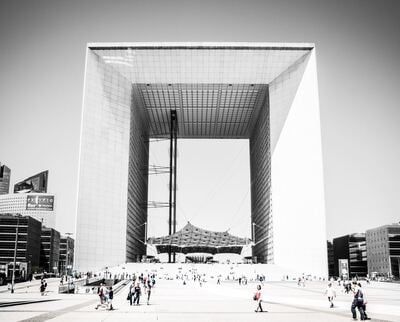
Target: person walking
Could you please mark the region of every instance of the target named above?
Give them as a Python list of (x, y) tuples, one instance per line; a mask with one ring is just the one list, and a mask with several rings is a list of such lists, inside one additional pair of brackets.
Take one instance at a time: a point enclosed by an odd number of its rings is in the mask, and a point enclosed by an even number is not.
[(134, 288), (134, 298), (133, 300), (134, 304), (139, 305), (141, 293), (141, 289), (139, 281)]
[(113, 290), (111, 285), (110, 288), (110, 289), (108, 293), (108, 302), (109, 310), (114, 310), (112, 303), (113, 301)]
[(351, 311), (353, 319), (353, 320), (357, 320), (356, 308), (357, 308), (360, 314), (360, 318), (361, 320), (365, 320), (365, 315), (363, 307), (364, 303), (363, 295), (361, 287), (358, 286), (357, 282), (353, 282), (353, 286), (352, 291), (354, 295), (351, 307)]
[(366, 310), (366, 306), (367, 302), (366, 295), (363, 289), (362, 288), (362, 287), (361, 283), (358, 283), (359, 290), (361, 291), (362, 295), (362, 300), (363, 298), (362, 304), (360, 303), (361, 306), (364, 313), (364, 320), (370, 320), (372, 319), (368, 317)]
[(331, 282), (330, 283), (329, 281), (328, 286), (325, 292), (325, 293), (327, 296), (330, 303), (330, 308), (333, 308), (334, 306), (334, 305), (333, 301), (336, 296), (336, 291), (333, 286)]
[[(255, 312), (258, 312), (260, 309), (260, 312), (264, 312), (263, 307), (262, 309), (262, 304), (261, 304), (263, 300), (262, 298), (261, 285), (257, 285), (257, 288), (253, 298), (256, 302), (257, 300), (257, 306), (255, 310)], [(266, 310), (265, 312), (267, 312)]]
[(40, 290), (41, 296), (44, 296), (45, 292), (45, 288), (46, 290), (45, 285), (42, 280), (40, 287)]
[(103, 306), (106, 302), (107, 295), (107, 291), (103, 284), (104, 283), (101, 283), (99, 289), (98, 288), (99, 303), (95, 308), (96, 310), (101, 306)]
[(132, 306), (134, 293), (134, 284), (133, 282), (130, 286), (127, 298), (127, 300), (131, 301), (130, 302), (130, 306)]
[(147, 305), (149, 305), (150, 298), (151, 294), (152, 284), (150, 280), (148, 280), (147, 283), (147, 290), (146, 288), (147, 294)]

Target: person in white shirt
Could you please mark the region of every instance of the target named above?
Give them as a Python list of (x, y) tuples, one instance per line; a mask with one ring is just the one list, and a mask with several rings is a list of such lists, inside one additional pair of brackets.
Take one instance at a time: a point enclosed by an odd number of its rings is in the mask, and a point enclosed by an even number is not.
[(333, 301), (336, 296), (336, 291), (333, 286), (331, 282), (329, 282), (325, 292), (326, 296), (327, 295), (329, 303), (330, 303), (330, 308), (333, 308), (334, 306), (334, 305)]

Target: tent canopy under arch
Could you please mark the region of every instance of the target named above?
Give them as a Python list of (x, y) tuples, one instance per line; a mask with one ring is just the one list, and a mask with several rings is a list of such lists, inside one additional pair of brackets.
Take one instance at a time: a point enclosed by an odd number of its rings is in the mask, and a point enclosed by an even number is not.
[(230, 253), (241, 254), (243, 246), (251, 244), (251, 239), (239, 237), (230, 234), (227, 232), (216, 232), (203, 229), (195, 226), (188, 222), (182, 229), (171, 235), (159, 237), (152, 237), (147, 240), (147, 243), (156, 247), (158, 253), (168, 253), (169, 251), (173, 252), (186, 254), (191, 253), (208, 253), (212, 254), (225, 253)]

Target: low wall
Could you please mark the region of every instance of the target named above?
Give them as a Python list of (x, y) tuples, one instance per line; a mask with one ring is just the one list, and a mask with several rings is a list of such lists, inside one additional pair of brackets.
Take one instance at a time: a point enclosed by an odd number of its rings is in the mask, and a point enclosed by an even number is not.
[[(250, 280), (254, 280), (260, 275), (264, 276), (267, 281), (277, 281), (289, 278), (291, 280), (307, 274), (306, 272), (296, 272), (295, 270), (285, 269), (272, 264), (202, 264), (180, 263), (128, 263), (116, 266), (107, 269), (114, 275), (123, 275), (128, 278), (134, 274), (137, 276), (142, 273), (145, 275), (153, 273), (159, 277), (174, 278), (178, 275), (186, 274), (190, 275), (194, 273), (202, 275), (209, 279), (220, 277), (223, 280), (228, 280), (236, 279), (243, 276)], [(316, 276), (311, 278), (317, 279), (320, 277)]]

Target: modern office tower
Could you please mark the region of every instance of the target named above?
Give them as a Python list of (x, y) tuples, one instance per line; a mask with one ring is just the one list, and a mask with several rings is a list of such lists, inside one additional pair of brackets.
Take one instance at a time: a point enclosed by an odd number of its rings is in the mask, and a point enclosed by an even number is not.
[(62, 274), (66, 274), (66, 273), (71, 271), (73, 265), (74, 259), (74, 239), (69, 236), (61, 236), (60, 239), (60, 247), (59, 268), (59, 272)]
[(8, 214), (0, 214), (0, 264), (7, 265), (14, 262), (14, 254), (16, 239), (16, 234), (18, 229), (17, 253), (16, 256), (16, 262), (22, 264), (21, 267), (24, 268), (28, 276), (32, 271), (32, 267), (35, 271), (39, 266), (40, 250), (41, 222), (30, 216), (20, 216)]
[(217, 139), (226, 138), (247, 139), (250, 147), (251, 218), (254, 235), (253, 259), (259, 263), (269, 263), (318, 276), (327, 276), (325, 212), (318, 87), (315, 49), (314, 44), (262, 43), (96, 43), (87, 45), (79, 163), (75, 264), (77, 271), (87, 271), (139, 260), (146, 254), (145, 232), (148, 180), (146, 171), (150, 138), (170, 138), (172, 113), (177, 116), (177, 138)]
[(52, 194), (26, 193), (28, 194), (12, 194), (0, 195), (0, 214), (20, 214), (26, 216), (30, 216), (40, 221), (45, 226), (54, 228), (56, 220), (55, 201), (55, 196)]
[(47, 193), (48, 175), (48, 170), (46, 170), (30, 177), (14, 185), (14, 193), (34, 193), (32, 192), (41, 193)]
[(366, 239), (368, 263), (368, 272), (371, 276), (377, 274), (388, 277), (392, 276), (398, 278), (400, 277), (399, 266), (400, 268), (400, 224), (391, 224), (371, 229), (366, 231)]
[(0, 195), (3, 194), (8, 194), (9, 192), (10, 183), (11, 171), (6, 165), (1, 165), (0, 163)]
[(60, 252), (60, 233), (56, 230), (52, 228), (42, 227), (40, 242), (40, 268), (44, 271), (50, 273), (58, 273), (59, 262)]
[(368, 275), (367, 267), (367, 263), (366, 240), (365, 233), (355, 233), (333, 239), (334, 267), (334, 276), (342, 276), (343, 274), (339, 267), (339, 261), (343, 260), (348, 262), (348, 276), (351, 277), (359, 276), (360, 277)]
[(335, 276), (334, 265), (335, 260), (334, 259), (333, 243), (331, 241), (327, 241), (327, 252), (328, 270), (328, 274), (330, 277)]

